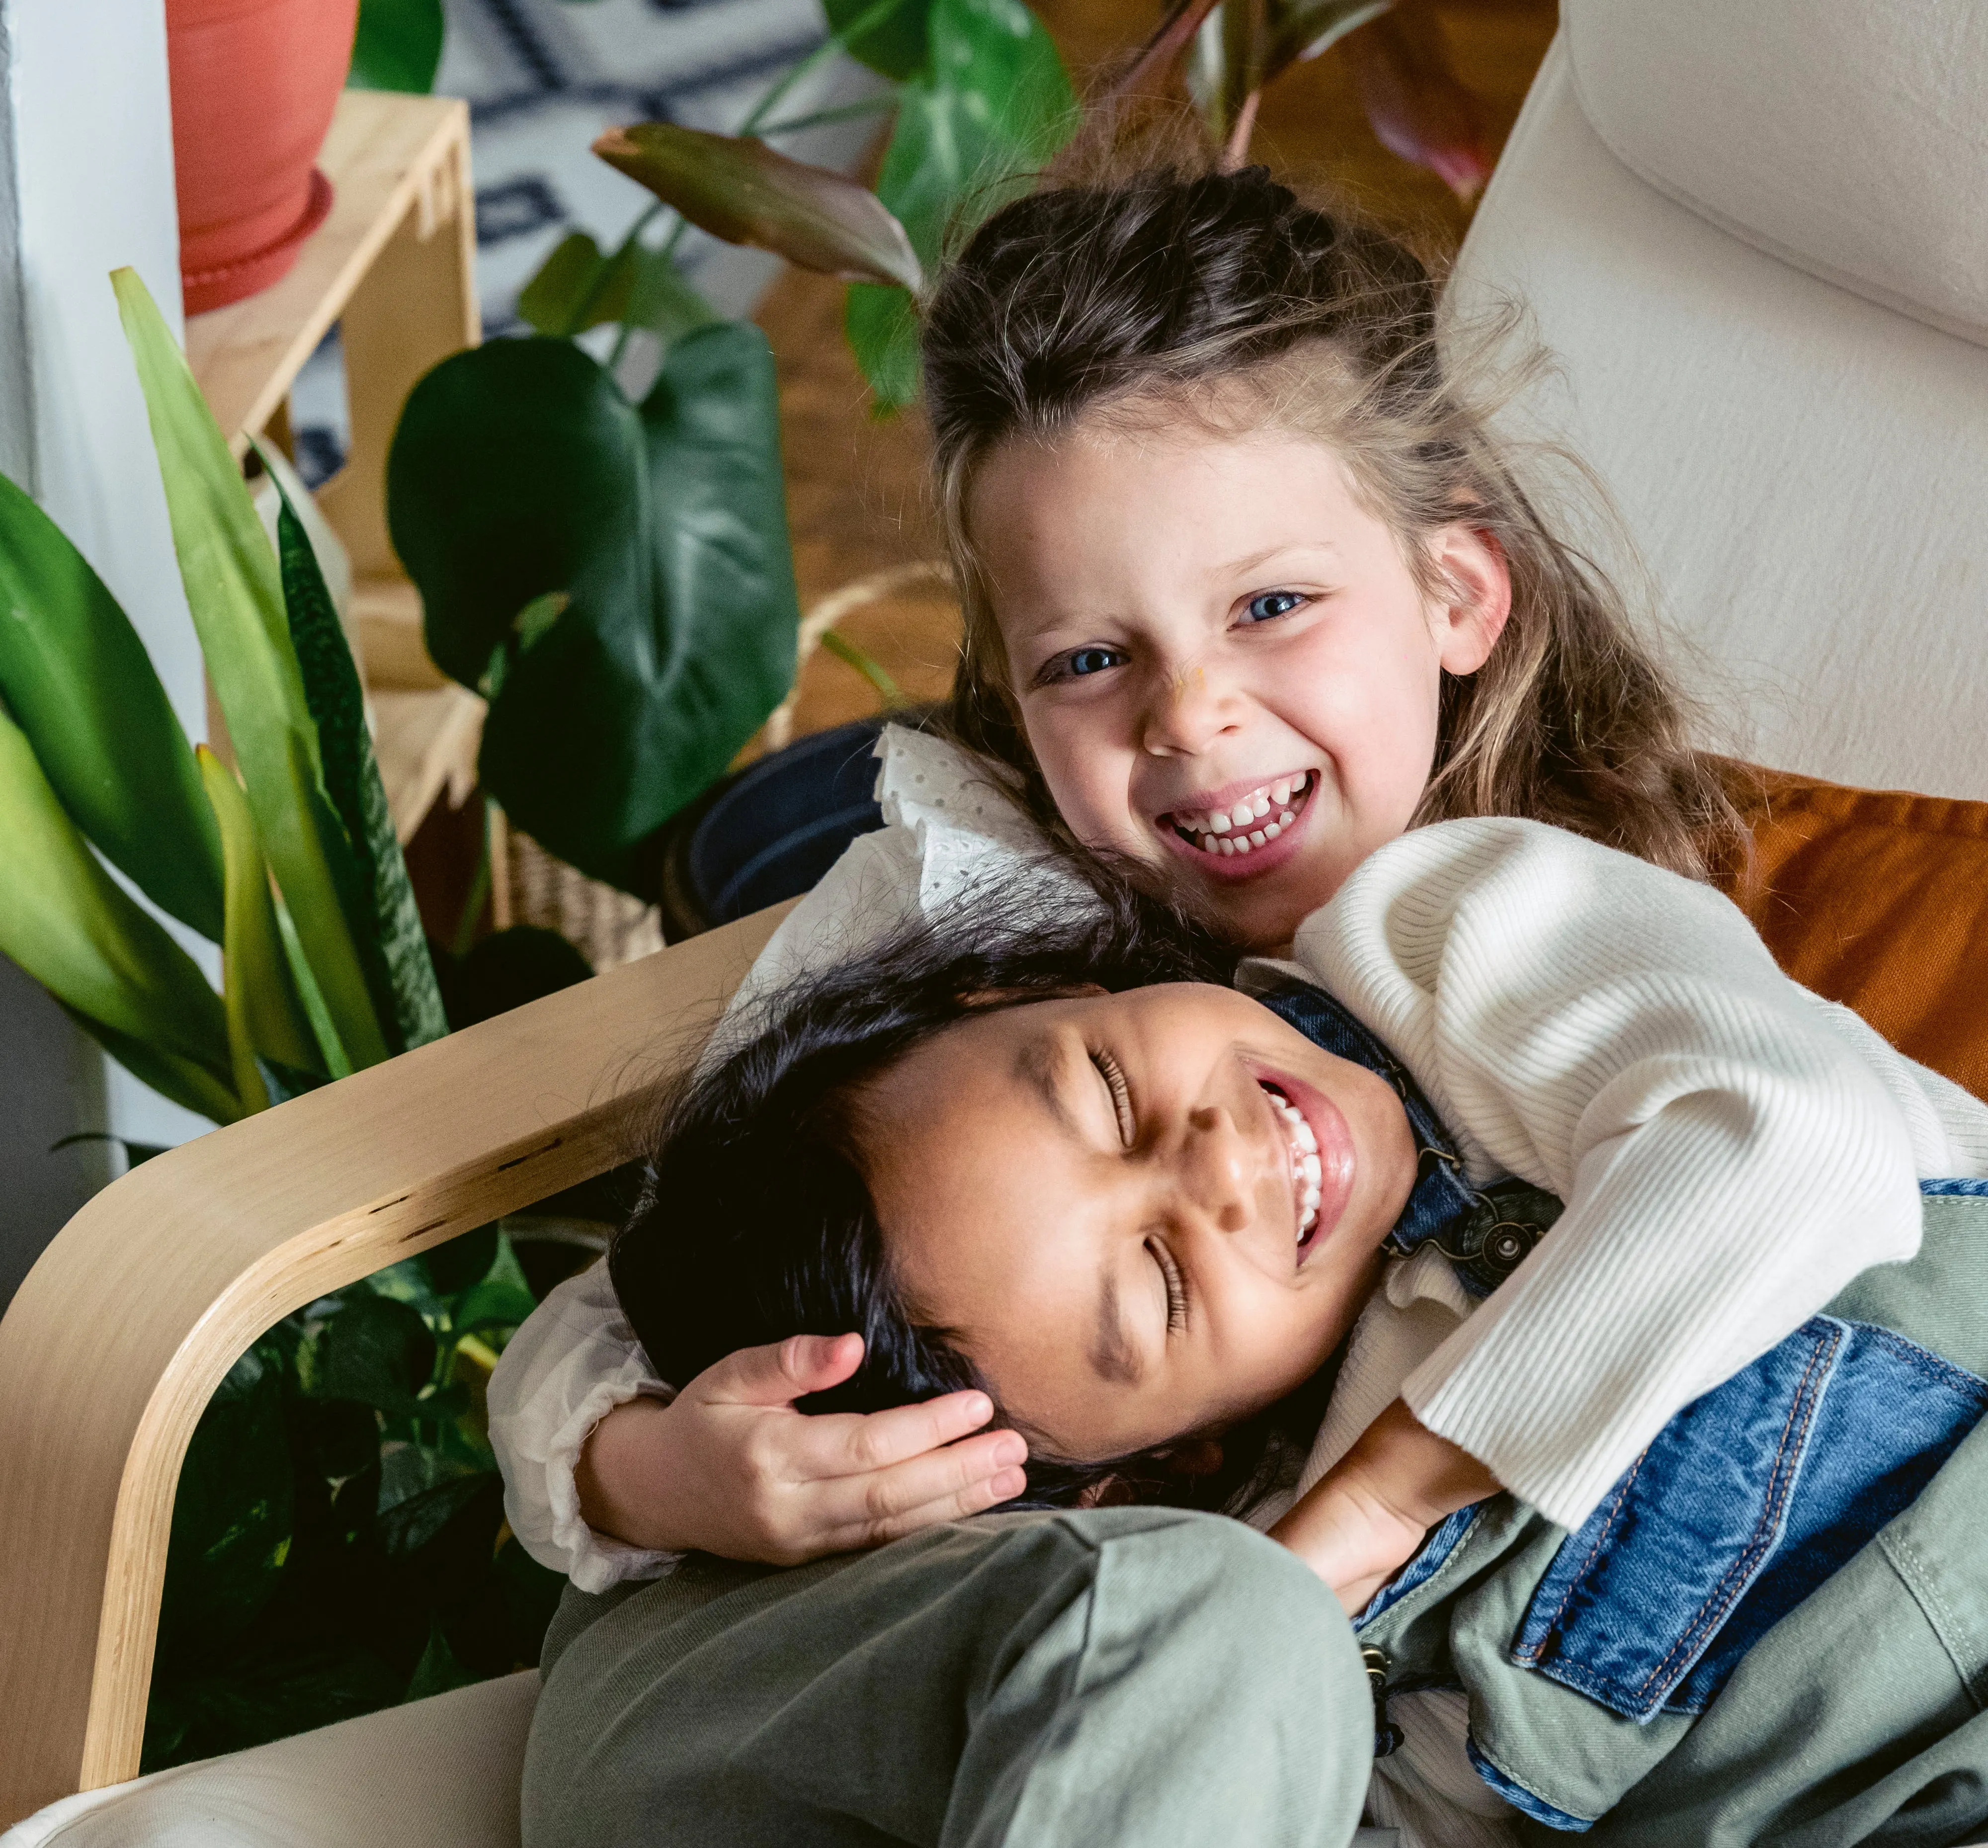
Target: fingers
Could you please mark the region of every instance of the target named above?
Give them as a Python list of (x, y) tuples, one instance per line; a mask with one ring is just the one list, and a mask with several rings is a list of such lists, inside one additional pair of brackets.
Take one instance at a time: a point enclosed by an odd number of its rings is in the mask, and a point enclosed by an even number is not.
[(707, 1400), (769, 1406), (784, 1405), (806, 1395), (826, 1390), (850, 1378), (860, 1364), (864, 1348), (861, 1336), (851, 1333), (834, 1337), (796, 1335), (779, 1343), (741, 1350), (715, 1363), (692, 1383), (691, 1392)]
[[(987, 1457), (972, 1455), (947, 1468), (938, 1467), (968, 1446), (956, 1446), (949, 1450), (918, 1459), (875, 1477), (855, 1504), (862, 1511), (852, 1518), (824, 1526), (823, 1551), (848, 1550), (881, 1545), (933, 1525), (969, 1518), (1021, 1494), (1027, 1484), (1026, 1474), (1018, 1461), (989, 1464)], [(1015, 1437), (1011, 1432), (972, 1440), (975, 1447)], [(847, 1484), (824, 1485), (824, 1494), (847, 1494)]]
[(1023, 1491), (1026, 1446), (1016, 1432), (1003, 1430), (977, 1435), (877, 1471), (820, 1481), (809, 1492), (809, 1525), (816, 1531), (864, 1534), (863, 1545), (909, 1528), (901, 1524), (909, 1518), (913, 1527), (979, 1512)]
[[(888, 1468), (949, 1444), (986, 1424), (994, 1410), (986, 1394), (970, 1389), (871, 1414), (831, 1414), (807, 1420), (805, 1428), (794, 1433), (796, 1473), (821, 1477), (860, 1475)], [(1012, 1432), (1017, 1462), (1026, 1455), (1026, 1444)]]

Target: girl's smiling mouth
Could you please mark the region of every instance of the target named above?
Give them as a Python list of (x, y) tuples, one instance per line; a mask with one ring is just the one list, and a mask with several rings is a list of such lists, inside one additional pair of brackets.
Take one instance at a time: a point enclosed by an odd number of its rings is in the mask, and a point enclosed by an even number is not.
[(1280, 775), (1226, 799), (1220, 806), (1165, 811), (1155, 817), (1157, 826), (1175, 851), (1205, 874), (1239, 880), (1270, 869), (1290, 857), (1317, 787), (1317, 772), (1303, 770)]
[(1351, 1135), (1344, 1118), (1332, 1100), (1310, 1085), (1280, 1072), (1268, 1073), (1258, 1070), (1255, 1080), (1267, 1101), (1281, 1139), (1288, 1150), (1295, 1235), (1295, 1267), (1300, 1267), (1332, 1232), (1344, 1213), (1353, 1190), (1356, 1160)]

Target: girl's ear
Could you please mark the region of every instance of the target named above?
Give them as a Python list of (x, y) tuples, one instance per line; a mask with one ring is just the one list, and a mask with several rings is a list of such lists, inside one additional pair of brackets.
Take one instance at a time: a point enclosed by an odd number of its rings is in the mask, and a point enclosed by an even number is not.
[(1441, 668), (1453, 675), (1468, 675), (1483, 666), (1503, 631), (1511, 611), (1510, 571), (1501, 546), (1489, 531), (1458, 522), (1442, 528), (1431, 543), (1432, 559), (1446, 589), (1447, 601), (1439, 601), (1434, 615)]

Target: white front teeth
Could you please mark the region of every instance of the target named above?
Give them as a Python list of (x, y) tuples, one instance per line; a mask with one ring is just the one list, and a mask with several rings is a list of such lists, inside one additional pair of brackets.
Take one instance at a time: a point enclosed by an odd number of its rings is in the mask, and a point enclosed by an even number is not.
[(1266, 1093), (1284, 1126), (1291, 1146), (1293, 1179), (1299, 1194), (1299, 1217), (1296, 1240), (1301, 1244), (1317, 1224), (1321, 1196), (1322, 1163), (1315, 1135), (1303, 1113), (1279, 1093), (1265, 1086)]
[(1176, 813), (1172, 818), (1175, 830), (1204, 851), (1226, 857), (1264, 846), (1296, 822), (1295, 804), (1310, 786), (1311, 773), (1303, 773), (1290, 778), (1276, 780), (1235, 802), (1227, 811)]

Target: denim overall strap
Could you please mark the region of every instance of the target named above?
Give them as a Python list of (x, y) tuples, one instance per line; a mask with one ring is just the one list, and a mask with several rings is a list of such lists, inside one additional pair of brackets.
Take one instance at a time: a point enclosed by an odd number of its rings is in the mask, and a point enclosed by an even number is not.
[(1402, 1102), (1418, 1152), (1417, 1179), (1403, 1213), (1384, 1244), (1389, 1253), (1405, 1257), (1430, 1243), (1449, 1261), (1467, 1290), (1481, 1298), (1509, 1277), (1563, 1210), (1560, 1200), (1520, 1180), (1498, 1183), (1481, 1193), (1469, 1186), (1452, 1139), (1413, 1078), (1377, 1037), (1324, 990), (1290, 979), (1257, 996), (1262, 1003), (1324, 1051), (1372, 1071), (1388, 1082)]

